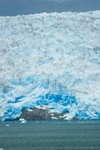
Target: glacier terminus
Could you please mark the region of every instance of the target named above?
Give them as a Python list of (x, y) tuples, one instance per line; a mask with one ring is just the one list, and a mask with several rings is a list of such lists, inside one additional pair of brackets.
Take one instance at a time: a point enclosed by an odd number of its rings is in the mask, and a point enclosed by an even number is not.
[[(100, 119), (100, 10), (97, 11), (92, 11), (79, 13), (75, 12), (49, 13), (45, 13), (29, 15), (15, 16), (11, 17), (7, 16), (6, 17), (2, 16), (0, 18), (0, 119), (3, 121), (9, 119), (15, 119), (21, 115), (23, 109), (26, 109), (32, 112), (31, 108), (39, 108), (43, 105), (43, 109), (49, 109), (51, 116), (53, 112), (60, 113), (64, 112), (64, 119), (67, 120), (77, 117), (80, 119)], [(51, 118), (55, 119), (54, 117)]]

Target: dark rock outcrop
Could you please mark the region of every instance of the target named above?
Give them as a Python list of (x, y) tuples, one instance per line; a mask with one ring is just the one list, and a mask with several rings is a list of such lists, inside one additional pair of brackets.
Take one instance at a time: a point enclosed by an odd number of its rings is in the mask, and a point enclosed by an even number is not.
[(79, 120), (79, 117), (73, 117), (72, 120)]
[(39, 109), (35, 107), (36, 108), (31, 109), (31, 111), (30, 111), (26, 109), (24, 109), (23, 108), (22, 113), (20, 117), (20, 118), (24, 118), (26, 120), (50, 120), (51, 118), (49, 112), (48, 114), (48, 110), (43, 109)]
[(22, 114), (21, 115), (18, 119), (22, 118), (26, 120), (63, 120), (65, 118), (64, 115), (65, 114), (70, 112), (65, 112), (61, 113), (53, 112), (51, 113), (49, 110), (51, 109), (43, 109), (42, 107), (40, 108), (35, 107), (29, 110), (27, 109), (23, 109), (22, 111)]

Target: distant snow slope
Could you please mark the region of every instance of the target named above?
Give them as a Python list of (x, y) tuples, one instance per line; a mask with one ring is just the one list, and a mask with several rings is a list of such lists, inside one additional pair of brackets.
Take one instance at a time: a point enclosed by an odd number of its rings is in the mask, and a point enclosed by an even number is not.
[(66, 114), (66, 119), (69, 119), (78, 115), (80, 119), (100, 119), (100, 11), (93, 11), (95, 12), (77, 13), (66, 12), (60, 13), (53, 13), (49, 14), (45, 13), (25, 16), (25, 15), (13, 17), (0, 17), (0, 115), (2, 120), (9, 119), (13, 119), (17, 117), (21, 114), (23, 108), (30, 108), (41, 105), (46, 105), (52, 110), (60, 112), (69, 111), (69, 114)]

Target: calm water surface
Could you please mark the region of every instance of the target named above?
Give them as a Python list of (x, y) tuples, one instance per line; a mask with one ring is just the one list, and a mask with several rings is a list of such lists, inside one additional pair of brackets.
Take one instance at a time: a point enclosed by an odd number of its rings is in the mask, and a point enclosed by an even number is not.
[(34, 121), (30, 121), (26, 123), (23, 124), (18, 121), (13, 121), (15, 122), (0, 122), (0, 148), (2, 148), (4, 150), (100, 150), (100, 121), (38, 121), (40, 122)]

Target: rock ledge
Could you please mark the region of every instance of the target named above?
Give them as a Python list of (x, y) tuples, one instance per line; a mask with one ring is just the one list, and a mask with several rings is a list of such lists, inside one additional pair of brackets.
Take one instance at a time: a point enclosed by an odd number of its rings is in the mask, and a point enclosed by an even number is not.
[(65, 117), (63, 116), (67, 113), (70, 113), (67, 111), (62, 113), (54, 112), (50, 112), (50, 109), (45, 109), (41, 107), (42, 108), (33, 107), (35, 108), (29, 109), (24, 109), (23, 108), (22, 113), (18, 119), (22, 118), (26, 120), (64, 120)]

